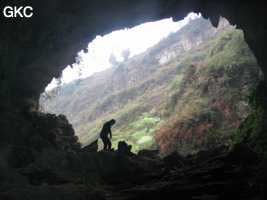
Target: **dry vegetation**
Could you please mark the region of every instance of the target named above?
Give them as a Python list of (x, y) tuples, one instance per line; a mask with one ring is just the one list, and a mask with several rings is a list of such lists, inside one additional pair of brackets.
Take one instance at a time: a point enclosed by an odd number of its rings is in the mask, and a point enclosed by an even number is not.
[(252, 111), (245, 98), (250, 94), (248, 88), (253, 87), (260, 81), (260, 71), (257, 65), (256, 60), (244, 41), (242, 32), (230, 27), (225, 28), (221, 35), (208, 39), (189, 51), (181, 53), (164, 64), (159, 64), (156, 58), (161, 52), (177, 41), (181, 34), (185, 34), (189, 38), (197, 37), (203, 29), (212, 28), (209, 22), (201, 18), (192, 22), (176, 33), (172, 34), (146, 52), (117, 65), (107, 71), (98, 73), (84, 80), (78, 88), (73, 84), (63, 87), (57, 99), (52, 102), (46, 102), (44, 105), (47, 110), (54, 113), (62, 113), (67, 115), (82, 143), (87, 144), (97, 137), (103, 122), (113, 117), (117, 122), (114, 128), (114, 138), (112, 142), (116, 147), (118, 140), (124, 140), (133, 145), (134, 152), (144, 148), (149, 149), (159, 148), (165, 156), (173, 151), (178, 150), (185, 154), (192, 153), (200, 149), (208, 148), (225, 139), (236, 137), (238, 127)]

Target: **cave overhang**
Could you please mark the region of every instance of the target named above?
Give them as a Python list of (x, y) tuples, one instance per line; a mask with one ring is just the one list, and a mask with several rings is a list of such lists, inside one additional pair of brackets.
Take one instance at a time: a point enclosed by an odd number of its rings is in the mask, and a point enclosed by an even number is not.
[(116, 30), (133, 27), (142, 23), (158, 20), (171, 17), (175, 21), (181, 20), (190, 12), (200, 13), (204, 18), (209, 19), (214, 27), (217, 27), (221, 16), (227, 18), (231, 25), (236, 25), (236, 27), (243, 30), (246, 42), (254, 53), (263, 72), (266, 77), (267, 51), (267, 22), (265, 11), (267, 7), (265, 1), (238, 0), (234, 1), (224, 0), (217, 1), (207, 0), (148, 0), (144, 1), (138, 0), (96, 0), (92, 1), (80, 0), (75, 1), (67, 0), (42, 1), (31, 0), (5, 0), (0, 3), (1, 12), (7, 6), (17, 9), (21, 7), (22, 17), (18, 13), (16, 17), (5, 17), (3, 11), (0, 19), (1, 29), (1, 41), (0, 48), (1, 52), (0, 95), (2, 101), (1, 106), (5, 107), (10, 104), (14, 109), (19, 109), (27, 103), (35, 107), (41, 94), (54, 77), (58, 77), (65, 67), (74, 63), (76, 54), (82, 49), (86, 50), (88, 43), (94, 39), (97, 35), (104, 35)]

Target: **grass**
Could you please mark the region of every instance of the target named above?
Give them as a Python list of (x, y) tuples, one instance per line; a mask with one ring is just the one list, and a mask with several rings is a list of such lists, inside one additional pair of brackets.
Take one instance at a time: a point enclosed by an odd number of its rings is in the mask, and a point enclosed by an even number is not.
[[(110, 69), (104, 73), (99, 73), (84, 81), (89, 86), (87, 90), (83, 88), (82, 94), (73, 97), (66, 96), (60, 104), (67, 111), (73, 111), (66, 116), (73, 118), (73, 122), (70, 120), (79, 136), (79, 140), (86, 146), (100, 131), (105, 121), (114, 118), (117, 122), (112, 128), (113, 132), (112, 145), (116, 149), (119, 141), (124, 140), (129, 144), (133, 146), (132, 150), (135, 154), (138, 150), (158, 146), (167, 154), (177, 150), (183, 150), (187, 153), (194, 152), (203, 145), (205, 139), (208, 146), (222, 136), (214, 133), (209, 129), (220, 130), (234, 122), (244, 118), (239, 112), (248, 113), (248, 104), (243, 104), (246, 93), (244, 86), (250, 87), (248, 80), (259, 80), (259, 69), (255, 59), (244, 42), (242, 31), (232, 28), (231, 32), (226, 33), (217, 39), (205, 41), (198, 47), (187, 52), (183, 52), (162, 65), (157, 64), (155, 57), (156, 53), (167, 50), (175, 41), (167, 40), (162, 41), (159, 45), (150, 49), (150, 53), (146, 52), (123, 63), (123, 69), (118, 70)], [(243, 131), (251, 129), (260, 132), (254, 127), (250, 127), (256, 122), (252, 120)], [(198, 35), (201, 31), (196, 31), (196, 26), (191, 26), (191, 36)], [(72, 93), (77, 93), (76, 89), (72, 87)], [(68, 104), (72, 97), (75, 101)], [(102, 142), (99, 142), (100, 147)]]

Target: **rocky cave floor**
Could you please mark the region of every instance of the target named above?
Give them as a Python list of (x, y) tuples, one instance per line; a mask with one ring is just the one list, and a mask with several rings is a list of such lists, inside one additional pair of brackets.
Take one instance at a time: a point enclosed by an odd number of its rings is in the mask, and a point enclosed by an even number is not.
[[(216, 156), (207, 160), (203, 153), (193, 158), (203, 163), (198, 164), (192, 164), (190, 159), (186, 159), (176, 152), (162, 159), (155, 159), (162, 164), (150, 171), (129, 171), (118, 168), (117, 172), (107, 175), (91, 174), (80, 176), (74, 176), (70, 173), (66, 174), (60, 172), (56, 172), (41, 170), (33, 172), (32, 167), (16, 169), (25, 177), (30, 181), (30, 185), (25, 186), (11, 185), (2, 187), (3, 192), (1, 199), (6, 200), (21, 199), (60, 199), (81, 200), (85, 199), (98, 200), (104, 199), (115, 200), (133, 200), (154, 199), (158, 200), (167, 199), (195, 199), (199, 200), (244, 199), (266, 199), (266, 186), (267, 168), (266, 164), (262, 159), (262, 155), (258, 155), (242, 144), (239, 144), (228, 154)], [(97, 152), (98, 156), (106, 157), (113, 159), (118, 156), (122, 158), (126, 163), (128, 159), (132, 160), (132, 164), (136, 164), (135, 156), (120, 155), (110, 152)], [(101, 163), (107, 167), (114, 167), (110, 164), (105, 164), (103, 159)], [(147, 158), (143, 157), (144, 160), (151, 160), (156, 158)], [(94, 154), (89, 152), (79, 154)], [(131, 167), (126, 165), (125, 167)]]
[[(46, 115), (39, 115), (39, 130), (30, 135), (31, 145), (26, 146), (10, 145), (1, 146), (0, 150), (0, 200), (54, 200), (58, 199), (71, 200), (83, 200), (87, 199), (94, 200), (135, 200), (152, 199), (156, 200), (169, 199), (221, 200), (230, 199), (266, 199), (267, 195), (266, 189), (267, 167), (265, 150), (257, 153), (242, 143), (236, 143), (228, 153), (222, 153), (231, 146), (224, 142), (210, 150), (203, 150), (194, 155), (185, 157), (176, 151), (163, 158), (158, 157), (157, 151), (142, 150), (136, 155), (131, 153), (126, 155), (105, 151), (97, 151), (97, 142), (83, 148), (78, 147), (77, 139), (71, 126), (65, 116)], [(56, 128), (58, 144), (54, 146), (45, 140), (45, 132), (39, 131), (44, 129), (40, 127), (49, 127), (52, 123)], [(25, 127), (30, 127), (31, 125), (24, 123)], [(39, 143), (43, 144), (42, 148), (35, 148), (40, 147)]]
[[(229, 154), (215, 156), (206, 160), (208, 157), (203, 156), (203, 152), (198, 155), (199, 157), (194, 156), (194, 160), (198, 159), (202, 163), (198, 164), (194, 164), (188, 159), (181, 159), (181, 155), (174, 153), (167, 158), (164, 158), (164, 167), (157, 171), (150, 173), (115, 177), (117, 176), (107, 177), (103, 180), (109, 185), (93, 189), (95, 193), (106, 195), (106, 199), (110, 199), (114, 200), (119, 199), (127, 200), (156, 199), (160, 200), (165, 199), (190, 199), (207, 200), (211, 199), (215, 200), (226, 199), (266, 199), (266, 184), (267, 172), (266, 163), (263, 164), (261, 155), (257, 156), (253, 151), (241, 144), (237, 144)], [(210, 156), (212, 152), (206, 151)]]

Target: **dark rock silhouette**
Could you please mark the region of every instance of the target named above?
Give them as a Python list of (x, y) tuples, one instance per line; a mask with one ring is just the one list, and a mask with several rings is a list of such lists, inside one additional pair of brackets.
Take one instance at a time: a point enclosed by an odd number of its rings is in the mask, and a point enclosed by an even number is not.
[(141, 150), (138, 152), (138, 156), (142, 157), (146, 157), (154, 159), (159, 158), (158, 153), (159, 155), (159, 150)]
[[(154, 199), (170, 199), (174, 198), (189, 199), (251, 199), (266, 197), (266, 185), (267, 171), (265, 165), (258, 165), (262, 156), (242, 144), (235, 144), (229, 152), (225, 152), (225, 147), (229, 146), (230, 142), (223, 142), (208, 151), (185, 157), (177, 151), (163, 158), (158, 157), (158, 150), (142, 150), (135, 156), (106, 151), (97, 151), (97, 141), (81, 149), (76, 146), (77, 140), (73, 134), (73, 130), (65, 116), (57, 116), (49, 114), (35, 113), (38, 128), (30, 138), (30, 145), (36, 141), (43, 142), (42, 146), (29, 145), (28, 147), (14, 146), (1, 146), (2, 161), (0, 167), (1, 176), (0, 187), (1, 191), (0, 198), (18, 200), (25, 199), (29, 197), (38, 200), (42, 200), (60, 198), (68, 200), (79, 199), (114, 199), (143, 199), (148, 196)], [(51, 145), (45, 135), (53, 127), (57, 132), (57, 146)], [(201, 154), (206, 155), (200, 159)]]
[(96, 152), (98, 149), (98, 140), (95, 140), (95, 141), (79, 150), (78, 152)]
[[(47, 147), (52, 145), (55, 148), (66, 151), (73, 152), (77, 151), (81, 148), (80, 144), (78, 142), (78, 138), (75, 134), (74, 130), (72, 126), (64, 115), (59, 115), (57, 116), (53, 114), (48, 113), (46, 114), (39, 112), (35, 112), (34, 115), (35, 120), (36, 118), (36, 123), (38, 127), (35, 132), (37, 136), (41, 136), (41, 140), (42, 144), (43, 147)], [(35, 140), (35, 137), (33, 137), (29, 140)], [(51, 144), (51, 140), (52, 138), (53, 142)]]
[(196, 155), (192, 156), (190, 159), (193, 163), (198, 164), (202, 163), (212, 158), (220, 155), (227, 152), (229, 148), (232, 143), (232, 141), (230, 140), (226, 140), (221, 143), (217, 145), (213, 148), (208, 150), (203, 150), (199, 151)]
[(185, 157), (178, 152), (176, 151), (171, 154), (163, 158), (163, 161), (165, 165), (168, 169), (177, 169), (185, 167), (187, 165), (187, 161)]
[(232, 164), (251, 164), (255, 162), (258, 158), (259, 155), (255, 152), (253, 151), (249, 148), (241, 143), (236, 143), (238, 144), (235, 144), (232, 150), (228, 153), (226, 157), (226, 161)]

